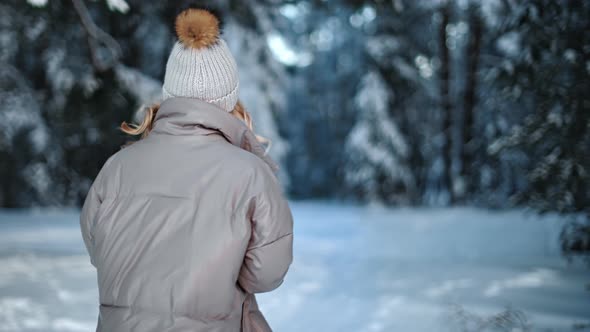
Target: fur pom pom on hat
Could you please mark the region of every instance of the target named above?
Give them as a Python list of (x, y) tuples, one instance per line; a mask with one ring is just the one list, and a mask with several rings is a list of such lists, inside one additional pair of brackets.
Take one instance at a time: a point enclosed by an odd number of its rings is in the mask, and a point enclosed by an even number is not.
[(163, 100), (174, 97), (182, 97), (199, 99), (216, 105), (228, 112), (232, 111), (238, 101), (239, 84), (237, 64), (225, 42), (220, 35), (220, 20), (212, 12), (202, 9), (189, 8), (183, 11), (176, 17), (175, 28), (178, 40), (174, 46), (167, 62), (163, 88)]
[(207, 10), (199, 9), (187, 9), (179, 14), (176, 19), (175, 26), (176, 31), (179, 41), (188, 47), (196, 49), (205, 48), (212, 45), (218, 41), (220, 32), (219, 29), (219, 21), (217, 17)]

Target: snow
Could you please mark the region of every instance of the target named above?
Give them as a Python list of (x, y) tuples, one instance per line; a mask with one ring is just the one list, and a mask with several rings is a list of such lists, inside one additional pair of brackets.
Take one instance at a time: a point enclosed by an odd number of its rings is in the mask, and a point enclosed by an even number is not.
[(268, 46), (272, 53), (275, 58), (282, 63), (288, 66), (292, 66), (305, 67), (311, 64), (313, 59), (312, 55), (306, 52), (299, 52), (293, 49), (281, 35), (277, 33), (272, 33), (268, 35), (267, 40)]
[(496, 43), (497, 48), (502, 52), (508, 57), (513, 58), (517, 57), (520, 53), (522, 48), (521, 35), (517, 32), (513, 31), (505, 34), (499, 37)]
[(285, 4), (279, 7), (279, 12), (285, 17), (292, 21), (299, 20), (303, 19), (310, 11), (309, 4), (305, 2), (300, 2), (296, 4)]
[[(258, 295), (261, 308), (275, 331), (460, 331), (457, 307), (484, 318), (499, 313), (508, 307), (522, 311), (533, 330), (573, 331), (573, 323), (587, 323), (590, 316), (590, 294), (584, 289), (589, 280), (588, 267), (580, 263), (569, 264), (561, 257), (558, 238), (564, 220), (554, 215), (541, 216), (521, 210), (491, 211), (472, 208), (437, 208), (425, 209), (364, 207), (327, 202), (291, 202), (295, 224), (294, 261), (283, 285), (275, 291)], [(0, 211), (0, 331), (94, 331), (97, 314), (96, 272), (90, 264), (78, 229), (78, 210), (31, 210), (20, 212)]]
[(27, 1), (31, 6), (38, 7), (43, 7), (47, 4), (48, 0), (27, 0)]
[(354, 28), (359, 28), (368, 23), (372, 22), (377, 16), (376, 9), (371, 6), (366, 5), (361, 9), (349, 17), (349, 22)]
[(108, 0), (106, 1), (108, 6), (111, 11), (117, 11), (124, 14), (127, 13), (129, 9), (129, 5), (123, 0)]
[(376, 60), (382, 65), (387, 65), (390, 61), (390, 55), (397, 52), (401, 49), (402, 45), (400, 41), (397, 37), (389, 35), (380, 35), (368, 38), (367, 37), (366, 44), (367, 52)]

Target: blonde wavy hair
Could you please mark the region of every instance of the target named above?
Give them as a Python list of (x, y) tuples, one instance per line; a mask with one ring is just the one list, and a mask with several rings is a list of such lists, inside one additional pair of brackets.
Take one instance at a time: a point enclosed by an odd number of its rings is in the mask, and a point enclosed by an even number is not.
[[(140, 139), (147, 137), (152, 129), (156, 115), (160, 107), (159, 103), (144, 107), (144, 117), (140, 124), (136, 124), (132, 123), (128, 124), (127, 122), (123, 121), (120, 127), (120, 130), (129, 135), (134, 136), (140, 136)], [(250, 130), (254, 131), (253, 121), (251, 116), (240, 101), (238, 101), (235, 108), (229, 113), (245, 123)], [(266, 153), (270, 149), (271, 141), (265, 137), (255, 134), (256, 139), (261, 143), (265, 145)], [(134, 141), (129, 141), (126, 145), (134, 144)]]

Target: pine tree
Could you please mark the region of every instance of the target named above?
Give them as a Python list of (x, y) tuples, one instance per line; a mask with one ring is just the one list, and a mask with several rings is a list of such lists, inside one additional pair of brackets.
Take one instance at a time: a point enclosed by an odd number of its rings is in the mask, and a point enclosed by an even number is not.
[(409, 147), (394, 121), (389, 114), (392, 97), (392, 93), (378, 73), (370, 72), (363, 77), (355, 102), (359, 110), (359, 119), (351, 130), (345, 145), (345, 151), (347, 158), (345, 173), (345, 179), (347, 183), (357, 195), (366, 200), (373, 201), (381, 201), (388, 204), (399, 203), (407, 203), (414, 189), (414, 179), (408, 165)]
[[(80, 0), (35, 0), (23, 1), (9, 0), (0, 4), (0, 76), (12, 75), (0, 83), (0, 94), (5, 102), (0, 109), (0, 118), (9, 129), (0, 134), (0, 167), (2, 171), (0, 206), (61, 205), (73, 206), (81, 204), (93, 179), (106, 159), (120, 148), (128, 138), (118, 130), (117, 124), (142, 115), (135, 112), (140, 105), (153, 103), (159, 99), (166, 61), (174, 39), (174, 17), (181, 5), (177, 2), (148, 2), (136, 0), (105, 0), (92, 2)], [(247, 40), (235, 50), (240, 65), (249, 67), (242, 79), (246, 86), (241, 97), (246, 98), (246, 106), (252, 113), (259, 132), (273, 140), (271, 154), (280, 162), (288, 147), (279, 134), (275, 122), (275, 113), (284, 107), (284, 97), (281, 93), (281, 69), (271, 63), (264, 37), (260, 32), (268, 29), (259, 25), (262, 19), (251, 19), (269, 13), (273, 6), (247, 1), (200, 2), (196, 5), (216, 5), (223, 16), (227, 16), (229, 24), (226, 39), (237, 40), (247, 34)], [(35, 138), (41, 130), (46, 136), (41, 151), (25, 149), (37, 146), (27, 138)], [(287, 173), (282, 172), (283, 183), (288, 183)], [(229, 10), (237, 6), (243, 9), (235, 12)], [(21, 124), (19, 117), (30, 119)], [(20, 148), (14, 147), (17, 140)], [(259, 60), (266, 56), (266, 61)]]
[[(513, 35), (518, 44), (519, 52), (509, 59), (510, 65), (500, 69), (499, 82), (508, 94), (529, 110), (524, 122), (517, 126), (510, 135), (499, 140), (489, 148), (491, 153), (498, 153), (505, 149), (522, 151), (531, 159), (527, 172), (528, 185), (526, 189), (516, 194), (514, 198), (516, 202), (532, 205), (543, 211), (556, 211), (566, 213), (582, 213), (590, 220), (590, 122), (590, 81), (587, 77), (590, 73), (590, 4), (586, 2), (576, 2), (556, 0), (537, 0), (512, 6), (510, 19), (505, 24), (505, 32)], [(565, 231), (563, 239), (565, 251), (590, 251), (590, 226), (581, 225)]]

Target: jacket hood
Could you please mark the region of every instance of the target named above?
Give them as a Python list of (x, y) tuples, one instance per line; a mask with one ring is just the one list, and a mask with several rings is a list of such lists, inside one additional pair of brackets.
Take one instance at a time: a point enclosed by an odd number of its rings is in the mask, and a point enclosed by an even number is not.
[(254, 154), (260, 158), (276, 173), (279, 169), (278, 165), (266, 154), (263, 144), (258, 141), (253, 133), (242, 121), (215, 105), (193, 98), (173, 97), (162, 102), (158, 111), (155, 116), (152, 133), (168, 134), (173, 135), (206, 135), (219, 133), (230, 143)]

